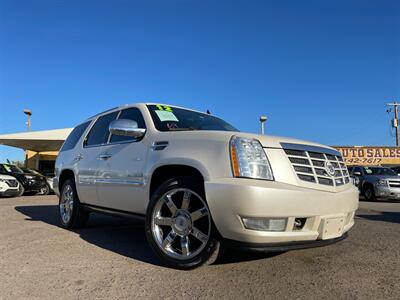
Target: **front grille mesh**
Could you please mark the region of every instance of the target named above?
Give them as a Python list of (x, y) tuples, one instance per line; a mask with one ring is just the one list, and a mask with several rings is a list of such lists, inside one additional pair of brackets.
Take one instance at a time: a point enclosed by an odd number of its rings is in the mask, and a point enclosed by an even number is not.
[[(302, 150), (284, 149), (299, 179), (312, 183), (330, 186), (340, 186), (350, 182), (349, 174), (341, 156), (325, 153)], [(330, 162), (333, 166), (335, 170), (335, 176), (330, 176), (325, 169), (326, 162)]]
[(5, 180), (8, 185), (8, 186), (13, 187), (17, 187), (18, 183), (17, 180), (10, 179), (6, 179), (8, 180)]

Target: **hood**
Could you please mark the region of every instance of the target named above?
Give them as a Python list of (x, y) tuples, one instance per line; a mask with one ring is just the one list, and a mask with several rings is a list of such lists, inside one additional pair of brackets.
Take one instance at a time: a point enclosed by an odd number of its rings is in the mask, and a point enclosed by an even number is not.
[(27, 173), (24, 174), (26, 178), (31, 178), (38, 181), (46, 180), (47, 179), (43, 176), (35, 174)]
[(282, 148), (282, 143), (292, 144), (307, 145), (325, 148), (331, 149), (337, 151), (337, 150), (328, 146), (313, 142), (296, 139), (287, 137), (264, 135), (251, 134), (252, 137), (258, 139), (261, 143), (263, 147), (268, 148)]
[(9, 180), (16, 180), (16, 178), (12, 176), (0, 174), (0, 179)]
[(381, 175), (366, 175), (367, 178), (377, 180), (375, 181), (382, 180), (389, 180), (400, 181), (400, 176)]
[(224, 131), (200, 131), (188, 131), (166, 132), (161, 133), (165, 136), (166, 140), (170, 134), (174, 134), (189, 139), (201, 139), (224, 140), (229, 141), (232, 136), (235, 135), (241, 137), (258, 139), (264, 148), (282, 148), (281, 143), (293, 144), (306, 145), (325, 148), (337, 152), (337, 150), (331, 147), (317, 143), (313, 142), (296, 139), (292, 138), (268, 135), (255, 134), (251, 133), (240, 132)]

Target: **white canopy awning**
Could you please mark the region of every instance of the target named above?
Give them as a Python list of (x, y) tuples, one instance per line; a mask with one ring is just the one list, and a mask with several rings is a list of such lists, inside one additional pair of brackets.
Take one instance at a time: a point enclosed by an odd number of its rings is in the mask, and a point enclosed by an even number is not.
[(65, 129), (60, 129), (41, 131), (35, 131), (0, 135), (0, 144), (37, 152), (54, 151), (58, 151), (67, 137), (69, 135), (73, 128), (63, 128)]

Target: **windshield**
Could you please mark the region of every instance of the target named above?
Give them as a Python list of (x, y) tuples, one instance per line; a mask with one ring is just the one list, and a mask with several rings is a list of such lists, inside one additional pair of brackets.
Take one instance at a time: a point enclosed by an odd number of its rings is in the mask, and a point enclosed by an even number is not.
[(198, 130), (234, 131), (238, 131), (236, 128), (219, 118), (206, 114), (201, 113), (179, 108), (162, 105), (147, 105), (156, 128), (160, 131), (175, 131)]
[(25, 173), (18, 167), (14, 165), (6, 164), (3, 165), (3, 166), (8, 173), (23, 173), (21, 174)]
[(380, 175), (393, 176), (397, 176), (397, 175), (392, 169), (380, 167), (364, 167), (364, 172), (368, 175)]

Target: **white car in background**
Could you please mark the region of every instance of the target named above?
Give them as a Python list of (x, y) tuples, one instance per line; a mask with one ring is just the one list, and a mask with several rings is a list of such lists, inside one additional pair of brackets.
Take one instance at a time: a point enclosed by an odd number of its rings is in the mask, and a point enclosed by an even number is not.
[(7, 175), (0, 174), (0, 197), (12, 197), (17, 196), (19, 195), (20, 187), (18, 180), (14, 177)]

